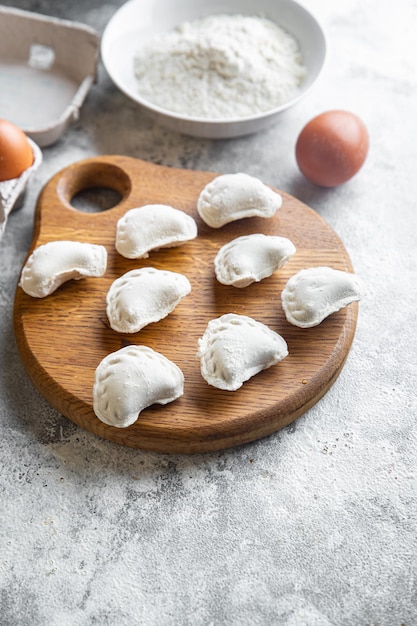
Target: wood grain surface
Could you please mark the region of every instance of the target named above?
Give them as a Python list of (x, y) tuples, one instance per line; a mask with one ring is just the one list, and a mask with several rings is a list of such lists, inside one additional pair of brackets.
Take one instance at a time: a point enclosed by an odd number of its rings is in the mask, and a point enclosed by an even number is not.
[[(190, 453), (217, 450), (245, 443), (268, 435), (287, 425), (303, 414), (327, 392), (342, 369), (354, 336), (358, 311), (357, 302), (332, 315), (316, 328), (300, 329), (287, 323), (281, 305), (280, 294), (289, 277), (300, 269), (320, 265), (353, 272), (349, 257), (339, 237), (317, 213), (282, 190), (283, 206), (272, 219), (250, 218), (215, 229), (206, 226), (197, 214), (196, 203), (200, 190), (217, 174), (164, 167), (123, 156), (102, 156), (78, 162), (56, 174), (43, 189), (36, 208), (34, 235), (31, 250), (49, 241), (69, 239), (105, 245), (108, 252), (108, 267), (104, 277), (69, 281), (45, 299), (31, 298), (17, 286), (14, 309), (15, 335), (23, 363), (34, 385), (53, 407), (78, 425), (99, 436), (127, 446), (168, 453)], [(125, 429), (108, 426), (95, 417), (92, 405), (92, 393), (95, 369), (107, 354), (129, 344), (146, 344), (173, 361), (185, 372), (184, 396), (165, 406), (155, 405), (144, 410), (135, 424)], [(199, 361), (196, 357), (198, 342), (210, 320), (228, 312), (247, 315), (267, 325), (286, 339), (290, 355), (278, 364), (252, 378), (235, 393), (210, 387), (201, 376)], [(127, 271), (144, 265), (186, 274), (193, 290), (168, 317), (133, 334), (119, 334), (111, 329), (107, 320), (105, 298), (112, 281)], [(199, 230), (198, 238), (180, 247), (151, 252), (149, 259), (127, 260), (116, 252), (114, 245), (117, 221), (128, 209), (149, 203), (165, 203), (188, 212), (196, 219)], [(298, 250), (287, 264), (267, 279), (243, 289), (222, 285), (215, 280), (213, 261), (219, 248), (234, 237), (257, 232), (289, 237)], [(106, 211), (94, 213), (82, 212), (70, 204), (78, 193), (94, 187), (106, 187), (118, 192), (122, 199), (118, 205)]]

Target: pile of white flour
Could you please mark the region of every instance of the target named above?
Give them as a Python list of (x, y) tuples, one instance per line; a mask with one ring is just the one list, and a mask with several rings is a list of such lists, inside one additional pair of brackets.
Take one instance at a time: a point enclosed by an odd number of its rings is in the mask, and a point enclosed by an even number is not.
[(164, 109), (183, 115), (205, 118), (226, 119), (249, 116), (272, 109), (286, 102), (296, 94), (305, 72), (297, 42), (293, 36), (268, 19), (252, 16), (220, 14), (185, 23), (174, 31), (154, 36), (139, 49), (134, 61), (139, 93), (146, 100)]

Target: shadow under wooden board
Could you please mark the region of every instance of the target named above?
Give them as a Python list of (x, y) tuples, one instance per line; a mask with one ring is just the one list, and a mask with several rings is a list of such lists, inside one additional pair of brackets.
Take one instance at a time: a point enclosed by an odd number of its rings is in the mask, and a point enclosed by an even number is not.
[[(353, 303), (312, 329), (301, 329), (287, 323), (281, 305), (280, 293), (291, 275), (304, 268), (323, 265), (346, 271), (353, 271), (349, 257), (339, 237), (318, 214), (295, 198), (282, 191), (283, 205), (272, 219), (248, 218), (212, 230), (197, 215), (196, 202), (201, 189), (217, 174), (166, 167), (123, 156), (102, 156), (80, 161), (59, 172), (44, 187), (37, 204), (34, 235), (31, 249), (52, 240), (74, 240), (105, 245), (108, 252), (108, 266), (104, 277), (67, 282), (51, 295), (42, 299), (32, 298), (17, 287), (14, 308), (15, 335), (23, 363), (35, 386), (54, 408), (81, 427), (99, 436), (124, 445), (164, 453), (191, 453), (219, 450), (255, 440), (275, 432), (301, 416), (325, 394), (341, 371), (353, 340), (358, 312), (357, 303)], [(147, 345), (176, 363), (183, 371), (185, 377), (184, 396), (166, 406), (154, 405), (144, 410), (132, 426), (122, 429), (105, 425), (94, 415), (92, 393), (95, 369), (105, 356), (129, 344)], [(235, 392), (222, 391), (208, 385), (201, 375), (197, 357), (198, 341), (210, 320), (229, 312), (250, 316), (282, 335), (288, 344), (289, 356), (278, 364), (256, 375)], [(133, 334), (119, 334), (110, 328), (106, 315), (106, 293), (112, 282), (128, 270), (144, 266), (173, 270), (188, 276), (192, 290), (168, 317)], [(117, 221), (128, 209), (151, 203), (169, 204), (190, 214), (196, 219), (199, 231), (197, 238), (179, 247), (151, 252), (148, 259), (130, 260), (118, 255), (114, 246)], [(284, 267), (265, 280), (240, 289), (218, 283), (214, 275), (213, 260), (219, 248), (235, 237), (256, 232), (284, 236), (293, 241), (297, 251)], [(97, 213), (86, 213), (76, 209), (70, 204), (80, 191), (104, 186), (120, 194), (121, 200), (114, 208)]]

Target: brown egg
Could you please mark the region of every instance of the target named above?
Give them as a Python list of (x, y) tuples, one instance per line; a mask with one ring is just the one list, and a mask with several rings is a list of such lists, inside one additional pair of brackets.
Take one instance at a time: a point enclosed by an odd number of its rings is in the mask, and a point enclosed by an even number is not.
[(10, 180), (18, 177), (29, 167), (33, 164), (34, 157), (32, 149), (24, 132), (14, 124), (6, 120), (0, 118), (0, 181)]
[(364, 163), (368, 152), (369, 140), (367, 129), (359, 117), (347, 111), (339, 110), (333, 110), (321, 114), (312, 119), (302, 130), (297, 140), (295, 150), (297, 163), (301, 171), (306, 178), (315, 184), (326, 187), (334, 187), (347, 181), (355, 175)]

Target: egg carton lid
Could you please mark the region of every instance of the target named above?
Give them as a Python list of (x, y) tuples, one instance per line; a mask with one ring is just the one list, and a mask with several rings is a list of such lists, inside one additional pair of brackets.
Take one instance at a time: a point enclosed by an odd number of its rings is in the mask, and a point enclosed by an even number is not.
[(98, 33), (90, 27), (76, 22), (41, 15), (18, 9), (0, 6), (0, 117), (13, 122), (41, 147), (49, 145), (57, 141), (72, 121), (77, 119), (82, 105), (91, 86), (96, 80), (100, 38)]

